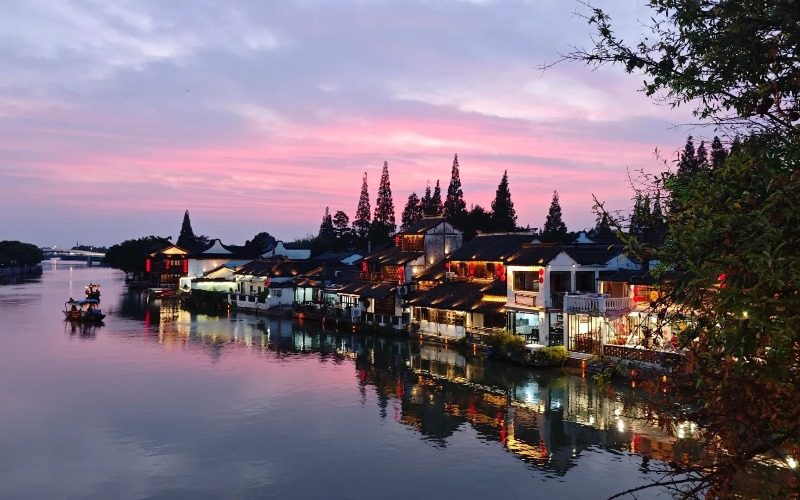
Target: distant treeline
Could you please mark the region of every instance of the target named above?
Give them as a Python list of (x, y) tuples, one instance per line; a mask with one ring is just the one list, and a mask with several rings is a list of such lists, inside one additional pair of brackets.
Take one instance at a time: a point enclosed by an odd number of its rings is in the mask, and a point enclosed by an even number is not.
[(44, 259), (40, 248), (32, 244), (15, 241), (9, 241), (0, 241), (0, 267), (32, 266), (38, 264)]

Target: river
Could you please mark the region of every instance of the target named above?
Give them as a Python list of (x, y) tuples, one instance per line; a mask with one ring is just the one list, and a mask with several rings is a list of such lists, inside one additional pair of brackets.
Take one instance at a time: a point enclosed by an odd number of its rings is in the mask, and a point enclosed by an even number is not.
[[(372, 337), (242, 314), (219, 318), (197, 315), (126, 291), (122, 272), (79, 264), (46, 263), (42, 276), (0, 288), (0, 498), (603, 498), (655, 479), (663, 461), (681, 452), (682, 441), (666, 437), (639, 418), (646, 410), (628, 390), (599, 390), (589, 377), (516, 367), (431, 344)], [(85, 328), (65, 322), (61, 310), (68, 297), (81, 297), (88, 282), (100, 283), (105, 325)], [(637, 498), (669, 498), (666, 491), (646, 490)]]

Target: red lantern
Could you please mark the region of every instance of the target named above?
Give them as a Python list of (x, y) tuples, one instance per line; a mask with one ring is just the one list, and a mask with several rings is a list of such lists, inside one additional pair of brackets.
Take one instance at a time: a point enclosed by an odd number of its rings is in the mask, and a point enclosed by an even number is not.
[(445, 261), (445, 268), (447, 272), (451, 272), (451, 262), (449, 261)]
[(398, 266), (397, 269), (397, 278), (399, 283), (404, 283), (405, 281), (405, 270), (404, 266)]
[(538, 272), (538, 280), (540, 284), (543, 284), (544, 280), (544, 270), (542, 267)]
[(394, 239), (395, 246), (399, 248), (402, 246), (402, 239), (400, 236), (396, 236)]
[(145, 264), (145, 271), (149, 273), (150, 271), (151, 273), (151, 259), (149, 258), (147, 258)]
[(496, 266), (496, 273), (498, 277), (501, 281), (505, 281), (506, 279), (505, 270), (503, 264), (501, 263)]
[(720, 274), (717, 279), (720, 284), (719, 287), (722, 289), (726, 288), (725, 279), (726, 281), (726, 275), (724, 272)]
[(364, 260), (363, 262), (362, 260), (361, 271), (364, 273), (366, 273), (368, 268), (367, 262)]
[(474, 277), (475, 271), (475, 266), (474, 262), (470, 262), (468, 268), (469, 275), (470, 277)]
[(165, 269), (170, 269), (170, 265), (171, 261), (168, 259), (167, 259), (164, 261), (165, 265)]
[(183, 272), (184, 274), (188, 274), (188, 259), (184, 259), (182, 263), (183, 268)]

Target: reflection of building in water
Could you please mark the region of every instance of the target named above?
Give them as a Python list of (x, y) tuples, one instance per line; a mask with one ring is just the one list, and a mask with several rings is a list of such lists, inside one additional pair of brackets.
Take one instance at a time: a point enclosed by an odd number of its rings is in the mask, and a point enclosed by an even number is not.
[(455, 352), (436, 346), (413, 346), (405, 364), (396, 355), (373, 351), (358, 358), (357, 365), (362, 383), (375, 386), (382, 417), (391, 403), (396, 409), (395, 420), (416, 429), (426, 438), (442, 446), (447, 446), (447, 440), (461, 425), (470, 425), (484, 440), (498, 442), (519, 458), (537, 467), (564, 474), (578, 463), (582, 452), (594, 446), (639, 453), (646, 457), (666, 461), (682, 457), (692, 449), (685, 437), (689, 437), (688, 427), (679, 438), (671, 438), (645, 421), (647, 408), (632, 404), (622, 392), (610, 397), (591, 382), (576, 376), (558, 376), (501, 366), (489, 366), (483, 358), (468, 359)]

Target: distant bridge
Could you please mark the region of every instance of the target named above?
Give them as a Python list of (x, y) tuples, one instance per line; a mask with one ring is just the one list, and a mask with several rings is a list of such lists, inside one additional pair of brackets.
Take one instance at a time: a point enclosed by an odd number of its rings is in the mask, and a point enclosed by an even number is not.
[(63, 249), (52, 247), (42, 247), (41, 250), (45, 259), (56, 259), (72, 261), (76, 261), (97, 262), (101, 260), (105, 257), (105, 253), (87, 251), (81, 250)]

